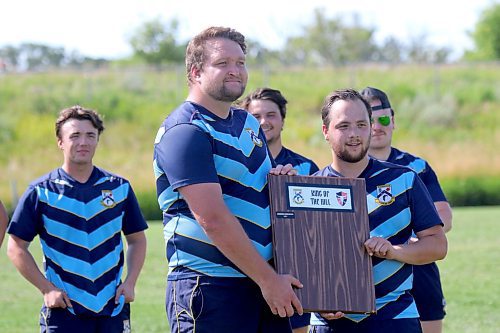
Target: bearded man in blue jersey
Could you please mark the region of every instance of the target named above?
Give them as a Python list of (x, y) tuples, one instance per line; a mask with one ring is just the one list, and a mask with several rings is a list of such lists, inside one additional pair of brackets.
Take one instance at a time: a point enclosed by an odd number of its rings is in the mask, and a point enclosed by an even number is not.
[[(335, 319), (335, 314), (313, 314), (311, 331), (325, 333), (380, 333), (421, 333), (421, 328), (415, 303), (410, 292), (412, 285), (412, 265), (426, 264), (445, 257), (447, 250), (447, 241), (442, 228), (442, 223), (434, 207), (425, 186), (416, 173), (410, 169), (370, 158), (367, 153), (370, 144), (371, 130), (371, 107), (354, 89), (336, 90), (326, 98), (322, 108), (323, 133), (332, 150), (332, 164), (317, 172), (314, 176), (365, 178), (370, 228), (370, 237), (364, 244), (366, 250), (372, 257), (377, 313), (372, 315), (346, 314), (343, 318)], [(410, 242), (413, 232), (417, 237), (417, 241)]]
[[(40, 315), (40, 333), (109, 333), (122, 333), (131, 331), (129, 302), (135, 299), (135, 286), (145, 258), (146, 242), (144, 231), (147, 227), (130, 183), (125, 179), (93, 165), (92, 161), (101, 133), (105, 128), (98, 113), (80, 106), (74, 106), (61, 111), (55, 125), (58, 146), (63, 152), (63, 165), (31, 183), (18, 203), (9, 226), (8, 255), (20, 273), (42, 293), (44, 302)], [(44, 259), (45, 277), (41, 272), (27, 247), (37, 234), (40, 238)], [(125, 258), (122, 231), (127, 243), (126, 257), (127, 271), (125, 281), (121, 281)]]
[[(186, 52), (186, 67), (189, 93), (185, 101), (165, 119), (156, 136), (153, 163), (156, 181), (158, 201), (163, 213), (164, 233), (169, 270), (167, 280), (166, 309), (172, 332), (236, 332), (240, 333), (275, 332), (291, 332), (288, 318), (296, 311), (302, 314), (302, 307), (292, 288), (302, 286), (293, 276), (277, 274), (272, 266), (272, 241), (267, 176), (273, 167), (273, 162), (257, 120), (246, 111), (231, 106), (244, 92), (248, 77), (246, 66), (246, 44), (244, 36), (233, 29), (224, 27), (211, 27), (202, 31), (189, 42)], [(275, 167), (276, 174), (296, 174), (291, 165)]]
[[(394, 113), (387, 95), (381, 90), (371, 87), (367, 87), (361, 91), (361, 95), (370, 103), (373, 112), (372, 131), (372, 137), (368, 154), (374, 158), (400, 165), (409, 167), (417, 173), (424, 183), (431, 196), (437, 211), (444, 225), (443, 227), (445, 234), (452, 228), (452, 211), (439, 182), (436, 174), (427, 161), (419, 157), (400, 150), (392, 146), (392, 137), (395, 126), (395, 120)], [(424, 333), (442, 333), (442, 322), (445, 315), (445, 299), (443, 294), (438, 266), (434, 263), (423, 265), (414, 266), (414, 284), (411, 292), (414, 297), (420, 317)]]

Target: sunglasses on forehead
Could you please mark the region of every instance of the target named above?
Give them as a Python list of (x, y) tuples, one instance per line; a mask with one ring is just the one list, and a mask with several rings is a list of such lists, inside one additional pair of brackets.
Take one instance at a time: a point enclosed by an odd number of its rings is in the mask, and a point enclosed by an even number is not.
[(376, 117), (371, 119), (371, 123), (374, 124), (375, 120), (375, 119), (383, 126), (388, 126), (390, 124), (391, 120), (391, 116), (387, 115), (383, 115), (385, 116)]

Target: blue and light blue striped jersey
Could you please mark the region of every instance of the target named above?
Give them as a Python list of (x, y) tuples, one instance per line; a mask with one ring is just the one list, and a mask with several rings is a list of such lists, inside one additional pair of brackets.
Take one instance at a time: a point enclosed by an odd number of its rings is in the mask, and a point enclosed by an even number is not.
[(243, 110), (231, 108), (229, 116), (225, 119), (220, 118), (201, 106), (191, 102), (184, 102), (165, 119), (158, 132), (155, 142), (153, 167), (156, 179), (158, 202), (163, 213), (164, 233), (169, 270), (168, 279), (173, 280), (180, 278), (202, 275), (221, 277), (245, 277), (243, 273), (218, 250), (192, 215), (186, 202), (177, 189), (184, 186), (203, 183), (220, 183), (224, 201), (228, 208), (238, 219), (249, 238), (262, 257), (266, 260), (272, 259), (272, 238), (270, 226), (269, 198), (267, 186), (267, 176), (273, 163), (258, 122), (253, 116)]
[(147, 225), (142, 215), (135, 195), (128, 181), (99, 168), (95, 167), (86, 183), (77, 182), (61, 168), (54, 170), (31, 183), (17, 205), (8, 229), (9, 233), (29, 242), (39, 235), (45, 262), (45, 277), (57, 287), (65, 291), (71, 300), (73, 308), (68, 308), (73, 314), (89, 316), (117, 315), (123, 307), (123, 295), (121, 301), (117, 306), (114, 301), (116, 289), (121, 282), (124, 259), (121, 232), (125, 235), (145, 230)]
[(424, 183), (431, 196), (433, 202), (438, 202), (447, 201), (447, 200), (438, 180), (437, 176), (434, 171), (428, 163), (428, 162), (421, 158), (413, 155), (409, 153), (396, 149), (398, 148), (391, 147), (391, 152), (387, 160), (387, 161), (395, 164), (404, 166), (409, 167), (415, 171), (419, 176)]
[(280, 164), (285, 165), (289, 163), (293, 165), (293, 167), (297, 170), (299, 175), (311, 175), (319, 170), (318, 166), (311, 160), (286, 148), (287, 147), (282, 147), (281, 151), (278, 154), (275, 159), (276, 164)]
[[(387, 239), (394, 245), (408, 243), (413, 231), (417, 232), (442, 224), (426, 189), (423, 183), (414, 171), (408, 168), (376, 160), (371, 158), (367, 167), (359, 177), (366, 179), (366, 190), (370, 229), (370, 237), (382, 237)], [(393, 260), (372, 257), (373, 270), (375, 287), (377, 315), (370, 315), (368, 320), (410, 318), (415, 318), (419, 316), (413, 298), (409, 292), (412, 287), (412, 265)], [(336, 177), (342, 176), (331, 167), (326, 167), (313, 175)], [(348, 314), (344, 316), (354, 321), (362, 321), (367, 315)], [(310, 323), (314, 325), (321, 325), (325, 324), (324, 320), (315, 314)]]

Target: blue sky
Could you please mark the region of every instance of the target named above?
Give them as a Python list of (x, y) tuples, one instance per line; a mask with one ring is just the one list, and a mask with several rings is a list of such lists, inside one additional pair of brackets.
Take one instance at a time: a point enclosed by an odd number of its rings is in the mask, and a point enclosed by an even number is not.
[(284, 45), (286, 37), (301, 32), (301, 27), (311, 22), (314, 8), (322, 8), (328, 17), (345, 17), (348, 23), (356, 12), (362, 24), (377, 29), (376, 39), (380, 41), (389, 35), (405, 40), (423, 35), (427, 35), (427, 42), (436, 46), (450, 46), (457, 57), (464, 49), (473, 47), (467, 32), (472, 30), (482, 10), (498, 0), (421, 0), (417, 1), (389, 0), (309, 0), (305, 1), (273, 0), (228, 1), (216, 0), (177, 0), (173, 1), (159, 0), (88, 0), (82, 1), (60, 0), (14, 0), (3, 3), (0, 9), (0, 47), (9, 44), (17, 45), (22, 42), (33, 42), (65, 47), (67, 51), (76, 50), (87, 56), (114, 58), (131, 54), (128, 38), (144, 21), (159, 17), (165, 21), (176, 17), (180, 22), (179, 40), (185, 41), (204, 28), (211, 25), (230, 26), (270, 48), (278, 48)]

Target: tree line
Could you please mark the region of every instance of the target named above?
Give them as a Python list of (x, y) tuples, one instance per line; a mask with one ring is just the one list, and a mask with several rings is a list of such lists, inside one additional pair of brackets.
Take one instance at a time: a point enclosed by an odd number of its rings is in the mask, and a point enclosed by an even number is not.
[[(402, 41), (392, 36), (387, 37), (384, 41), (377, 43), (374, 37), (377, 29), (363, 26), (355, 16), (352, 23), (347, 23), (339, 17), (330, 18), (324, 15), (322, 8), (314, 9), (313, 22), (302, 27), (302, 31), (296, 36), (287, 37), (283, 49), (275, 50), (267, 48), (257, 41), (248, 39), (249, 48), (248, 61), (251, 64), (311, 65), (329, 65), (338, 66), (355, 63), (369, 62), (397, 64), (402, 63), (418, 63), (439, 64), (449, 62), (451, 47), (435, 47), (426, 41), (427, 35), (414, 36), (407, 41)], [(154, 66), (159, 66), (183, 63), (186, 43), (178, 40), (179, 30), (179, 21), (175, 19), (166, 22), (158, 18), (142, 23), (128, 39), (134, 55), (126, 61), (134, 63), (143, 63)], [(0, 48), (0, 71), (14, 71), (23, 70), (34, 71), (55, 68), (94, 68), (107, 65), (109, 60), (101, 58), (93, 58), (82, 55), (75, 51), (69, 52), (62, 47), (52, 47), (47, 45), (32, 43), (24, 43), (18, 46), (8, 45)], [(473, 31), (468, 33), (474, 44), (474, 48), (465, 52), (461, 60), (486, 61), (500, 60), (500, 4), (493, 4), (483, 10)]]

